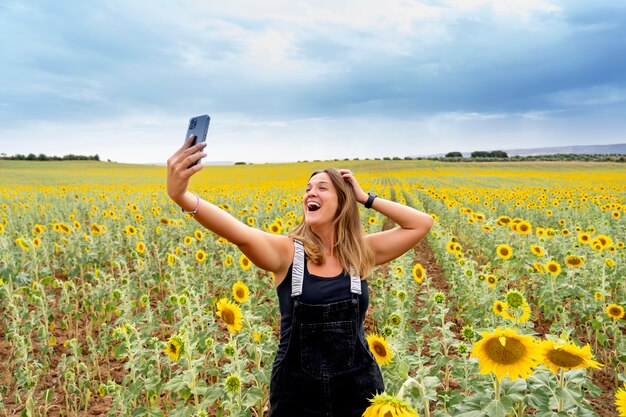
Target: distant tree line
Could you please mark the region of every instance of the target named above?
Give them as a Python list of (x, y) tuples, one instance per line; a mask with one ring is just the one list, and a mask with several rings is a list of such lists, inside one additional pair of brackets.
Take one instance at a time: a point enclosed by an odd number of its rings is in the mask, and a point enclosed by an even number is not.
[[(505, 159), (509, 157), (506, 152), (498, 150), (494, 151), (475, 151), (471, 153), (471, 158), (496, 158)], [(463, 155), (459, 152), (449, 152), (445, 157), (462, 157)]]
[(0, 159), (7, 160), (16, 160), (39, 161), (58, 161), (81, 160), (87, 160), (100, 161), (99, 155), (87, 156), (70, 154), (62, 157), (56, 156), (50, 156), (43, 154), (36, 155), (32, 153), (26, 155), (18, 154), (11, 156), (2, 153), (0, 155)]
[[(401, 160), (426, 160), (448, 162), (494, 162), (509, 161), (513, 162), (526, 161), (566, 161), (589, 162), (626, 162), (626, 154), (559, 154), (516, 156), (508, 157), (507, 152), (499, 151), (486, 152), (478, 151), (472, 153), (470, 157), (463, 157), (462, 152), (450, 152), (443, 157), (410, 157), (412, 156), (400, 157), (396, 156), (390, 157), (363, 158), (364, 161), (373, 160), (392, 160), (396, 161)], [(351, 158), (343, 158), (344, 162)], [(321, 162), (321, 160), (313, 160), (313, 162)], [(352, 160), (361, 160), (358, 158), (352, 158)], [(306, 159), (298, 162), (308, 162)], [(332, 161), (340, 161), (340, 159), (335, 159)], [(484, 155), (489, 153), (489, 157)]]
[(452, 162), (475, 162), (498, 161), (568, 161), (591, 162), (626, 162), (626, 155), (622, 154), (573, 154), (575, 153), (561, 154), (531, 155), (518, 155), (509, 157), (505, 151), (476, 151), (471, 153), (469, 158), (465, 158), (461, 152), (448, 152), (445, 157), (423, 158), (427, 159)]

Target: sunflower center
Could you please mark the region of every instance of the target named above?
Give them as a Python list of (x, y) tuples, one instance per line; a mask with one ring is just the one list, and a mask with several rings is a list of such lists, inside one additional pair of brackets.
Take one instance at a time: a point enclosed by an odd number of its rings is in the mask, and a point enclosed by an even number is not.
[(619, 317), (622, 313), (621, 309), (620, 309), (617, 307), (611, 307), (609, 311), (610, 316)]
[(498, 364), (507, 365), (516, 363), (525, 356), (526, 349), (522, 343), (518, 339), (506, 337), (499, 338), (494, 338), (489, 340), (485, 345), (485, 350), (490, 360)]
[(381, 344), (377, 343), (374, 346), (374, 350), (378, 356), (385, 357), (386, 355), (386, 351), (385, 347)]
[(504, 248), (503, 247), (500, 251), (501, 255), (505, 256), (508, 255), (509, 252), (508, 249)]
[(574, 354), (568, 352), (560, 349), (551, 350), (546, 356), (549, 360), (556, 365), (563, 368), (571, 368), (575, 367), (579, 365), (583, 362), (583, 358)]
[(176, 354), (178, 351), (178, 346), (174, 343), (169, 343), (168, 346), (170, 352), (174, 354)]
[(236, 294), (238, 298), (244, 298), (244, 290), (242, 288), (238, 288), (236, 291)]
[(233, 325), (235, 322), (235, 316), (233, 311), (229, 309), (225, 309), (221, 311), (221, 316), (224, 321), (227, 325)]
[(556, 265), (552, 264), (551, 263), (548, 267), (549, 271), (552, 272), (556, 272), (557, 270), (557, 269)]

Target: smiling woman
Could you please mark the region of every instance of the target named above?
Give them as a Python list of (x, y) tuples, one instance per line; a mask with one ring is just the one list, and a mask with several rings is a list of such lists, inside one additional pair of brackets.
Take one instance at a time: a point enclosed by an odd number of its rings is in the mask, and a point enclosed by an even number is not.
[[(363, 327), (369, 300), (367, 277), (373, 266), (387, 263), (413, 248), (433, 226), (432, 217), (415, 209), (363, 192), (351, 170), (330, 168), (315, 172), (309, 177), (302, 200), (303, 220), (286, 237), (273, 230), (261, 231), (233, 217), (222, 207), (210, 203), (187, 190), (190, 177), (202, 169), (202, 165), (190, 165), (206, 155), (202, 151), (207, 143), (191, 146), (189, 139), (168, 161), (167, 191), (170, 197), (187, 213), (208, 229), (238, 246), (241, 251), (240, 266), (246, 271), (253, 263), (273, 274), (281, 315), (279, 348), (273, 364), (270, 386), (270, 417), (311, 417), (323, 414), (330, 417), (361, 417), (369, 404), (368, 400), (385, 390), (379, 363), (386, 364), (391, 360), (391, 351), (383, 338), (371, 334), (366, 341)], [(358, 202), (376, 211), (398, 225), (395, 229), (366, 235), (361, 224)], [(233, 334), (241, 330), (241, 313), (238, 306), (223, 297), (217, 304), (217, 313)], [(248, 297), (235, 283), (234, 298), (242, 302)]]

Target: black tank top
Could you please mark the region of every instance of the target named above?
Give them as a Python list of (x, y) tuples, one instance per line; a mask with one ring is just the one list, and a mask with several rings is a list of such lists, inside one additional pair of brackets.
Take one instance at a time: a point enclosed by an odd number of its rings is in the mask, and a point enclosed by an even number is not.
[[(344, 272), (335, 277), (320, 277), (309, 273), (307, 267), (307, 261), (305, 258), (304, 278), (302, 292), (299, 299), (302, 303), (314, 305), (325, 304), (351, 299), (352, 295), (350, 288), (350, 275)], [(292, 283), (292, 264), (285, 278), (277, 288), (281, 318), (280, 325), (280, 339), (277, 355), (275, 361), (280, 361), (286, 352), (288, 347), (289, 335), (292, 325), (293, 299), (291, 295)], [(361, 280), (361, 295), (359, 295), (359, 327), (362, 332), (362, 328), (369, 302), (368, 286), (366, 280)]]

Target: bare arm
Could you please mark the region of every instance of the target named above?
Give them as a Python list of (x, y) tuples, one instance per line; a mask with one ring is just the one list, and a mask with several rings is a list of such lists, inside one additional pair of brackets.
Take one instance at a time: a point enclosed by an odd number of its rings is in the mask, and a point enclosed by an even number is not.
[(284, 273), (291, 262), (290, 256), (293, 252), (293, 244), (287, 236), (274, 235), (248, 226), (218, 207), (198, 197), (187, 190), (189, 181), (192, 176), (203, 168), (202, 163), (189, 168), (190, 164), (207, 155), (200, 151), (204, 149), (206, 143), (198, 144), (190, 148), (191, 139), (187, 139), (184, 144), (167, 162), (167, 189), (169, 197), (185, 211), (192, 211), (198, 207), (194, 218), (206, 228), (237, 245), (244, 254), (256, 265), (263, 269), (273, 272), (278, 276)]
[[(366, 235), (366, 241), (375, 254), (375, 264), (379, 265), (390, 261), (400, 256), (416, 245), (428, 232), (433, 224), (433, 218), (429, 215), (413, 208), (378, 197), (373, 200), (372, 208), (396, 223), (398, 227), (385, 231)], [(365, 203), (369, 196), (360, 188), (353, 174), (347, 170), (340, 170), (345, 179), (352, 184), (358, 202)]]

